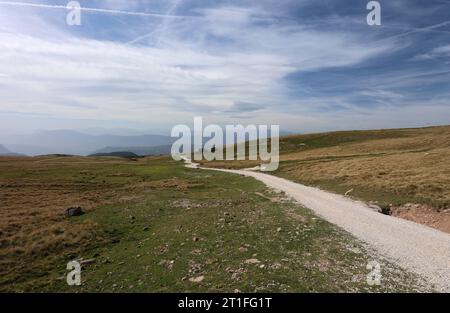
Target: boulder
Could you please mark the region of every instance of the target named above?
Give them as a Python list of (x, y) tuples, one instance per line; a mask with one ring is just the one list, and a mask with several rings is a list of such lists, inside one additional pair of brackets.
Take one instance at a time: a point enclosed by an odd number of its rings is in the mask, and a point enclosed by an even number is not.
[(71, 207), (66, 209), (65, 213), (67, 217), (79, 216), (84, 214), (84, 213), (81, 207)]

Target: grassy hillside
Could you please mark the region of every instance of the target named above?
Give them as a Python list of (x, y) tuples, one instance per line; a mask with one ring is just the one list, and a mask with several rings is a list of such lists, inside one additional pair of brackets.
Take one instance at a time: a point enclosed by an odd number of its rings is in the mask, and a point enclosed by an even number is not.
[[(376, 256), (348, 234), (315, 216), (311, 212), (268, 190), (260, 183), (252, 179), (226, 173), (189, 169), (167, 158), (144, 158), (140, 159), (61, 157), (50, 156), (35, 158), (0, 158), (0, 227), (1, 235), (0, 258), (0, 291), (137, 292), (204, 291), (252, 292), (295, 291), (407, 291), (423, 289), (418, 279)], [(82, 272), (82, 286), (70, 287), (65, 283), (66, 263), (75, 259), (94, 259)], [(382, 265), (382, 285), (370, 287), (366, 282), (368, 260), (378, 260)], [(87, 213), (81, 216), (69, 218), (64, 215), (65, 208), (72, 205), (82, 206)]]
[[(450, 160), (450, 126), (424, 128), (363, 131), (351, 131), (289, 136), (280, 139), (281, 162), (278, 171), (272, 173), (307, 185), (318, 186), (324, 189), (340, 193), (344, 193), (351, 190), (350, 195), (356, 198), (375, 202), (390, 213), (417, 221), (450, 232)], [(239, 168), (255, 166), (257, 162), (244, 161), (246, 162), (204, 162), (204, 166)], [(409, 203), (420, 205), (406, 208), (403, 206)]]

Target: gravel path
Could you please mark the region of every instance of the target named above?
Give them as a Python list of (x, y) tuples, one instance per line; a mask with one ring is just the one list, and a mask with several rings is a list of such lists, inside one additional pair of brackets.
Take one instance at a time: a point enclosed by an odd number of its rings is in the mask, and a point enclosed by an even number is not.
[[(252, 177), (277, 190), (283, 191), (304, 206), (314, 211), (317, 215), (349, 232), (359, 239), (376, 249), (381, 255), (386, 257), (402, 267), (421, 276), (434, 285), (437, 290), (444, 292), (450, 292), (450, 234), (446, 233), (412, 222), (376, 212), (364, 203), (352, 200), (343, 196), (323, 191), (319, 189), (302, 185), (285, 179), (255, 171), (235, 170), (219, 170)], [(196, 168), (196, 164), (187, 165)]]

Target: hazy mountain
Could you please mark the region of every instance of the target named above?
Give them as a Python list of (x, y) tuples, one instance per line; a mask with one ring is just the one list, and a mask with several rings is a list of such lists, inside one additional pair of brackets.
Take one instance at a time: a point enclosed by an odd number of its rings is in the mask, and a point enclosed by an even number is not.
[(117, 152), (105, 153), (97, 153), (89, 155), (91, 157), (100, 157), (104, 156), (109, 157), (118, 157), (129, 158), (133, 158), (140, 157), (134, 153), (127, 151), (115, 151)]
[(6, 154), (11, 152), (4, 147), (5, 146), (0, 145), (0, 154)]
[(21, 154), (16, 153), (12, 152), (2, 145), (0, 145), (0, 156), (21, 156)]
[[(128, 136), (103, 134), (105, 135), (93, 135), (71, 130), (53, 130), (51, 131), (42, 131), (29, 135), (22, 135), (10, 136), (7, 143), (10, 148), (17, 152), (32, 155), (61, 153), (63, 154), (87, 155), (104, 147), (153, 147), (167, 145), (171, 145), (175, 139), (169, 136), (159, 135), (130, 135)], [(126, 149), (120, 149), (120, 151), (129, 151)]]
[[(120, 151), (129, 151), (139, 155), (153, 155), (166, 154), (170, 153), (170, 148), (172, 144), (177, 138), (171, 138), (170, 136), (149, 134), (134, 134), (130, 131), (124, 132), (128, 135), (104, 134), (93, 134), (71, 130), (52, 130), (50, 131), (39, 131), (33, 134), (9, 135), (5, 138), (3, 144), (16, 153), (31, 155), (56, 154), (88, 155), (95, 153), (108, 153)], [(207, 139), (208, 138), (204, 138), (204, 143)]]
[(132, 147), (128, 146), (124, 147), (106, 147), (96, 151), (92, 154), (100, 154), (111, 153), (119, 151), (128, 151), (134, 153), (139, 156), (158, 155), (165, 154), (169, 154), (171, 150), (171, 145), (161, 145), (163, 146), (147, 147)]

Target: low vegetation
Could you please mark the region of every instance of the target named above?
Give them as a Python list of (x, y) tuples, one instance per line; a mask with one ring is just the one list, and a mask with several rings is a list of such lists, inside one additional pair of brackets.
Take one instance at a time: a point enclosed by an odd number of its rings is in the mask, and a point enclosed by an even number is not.
[[(118, 158), (90, 158), (55, 156), (34, 158), (0, 158), (0, 232), (1, 236), (0, 257), (0, 291), (132, 292), (217, 291), (240, 292), (273, 292), (366, 291), (370, 292), (423, 290), (422, 282), (412, 275), (379, 258), (366, 247), (344, 232), (252, 179), (226, 173), (185, 168), (182, 164), (165, 157), (132, 159)], [(66, 263), (75, 259), (91, 260), (82, 268), (82, 286), (69, 287), (65, 281)], [(367, 284), (367, 262), (374, 259), (382, 264), (382, 285), (373, 287)], [(65, 208), (73, 206), (82, 207), (86, 214), (70, 218), (65, 215)]]
[[(365, 131), (351, 131), (289, 136), (280, 139), (280, 168), (272, 174), (308, 185), (343, 194), (347, 193), (352, 197), (376, 203), (387, 213), (410, 219), (445, 231), (450, 232), (450, 126), (424, 128)], [(204, 166), (230, 168), (245, 168), (257, 165), (255, 161), (238, 161), (220, 162), (202, 162)]]

